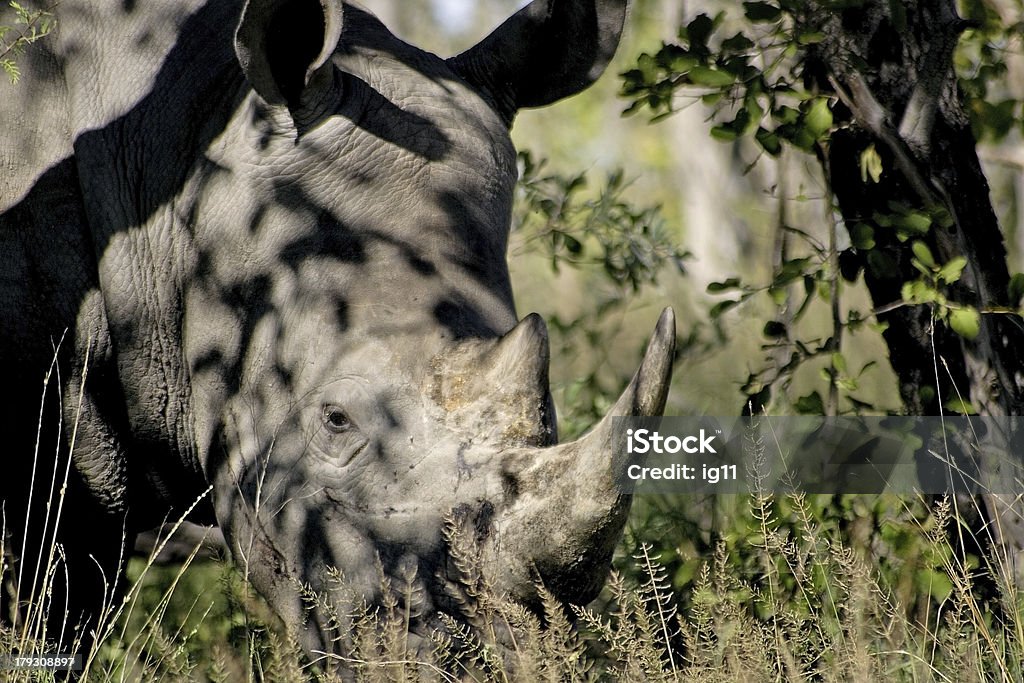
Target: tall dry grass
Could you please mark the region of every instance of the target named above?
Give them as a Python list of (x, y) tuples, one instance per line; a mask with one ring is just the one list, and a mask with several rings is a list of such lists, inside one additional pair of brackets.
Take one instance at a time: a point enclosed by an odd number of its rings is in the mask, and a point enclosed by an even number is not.
[[(563, 605), (542, 585), (538, 585), (539, 604), (531, 610), (495, 590), (475, 547), (452, 519), (445, 529), (455, 575), (452, 612), (436, 615), (437, 626), (426, 637), (409, 635), (417, 600), (414, 574), (395, 581), (380, 570), (381, 604), (369, 605), (334, 571), (329, 595), (295, 585), (308, 605), (332, 616), (341, 653), (308, 658), (242, 576), (225, 561), (198, 560), (198, 546), (179, 566), (163, 567), (155, 559), (183, 521), (177, 520), (147, 558), (124, 558), (129, 584), (122, 596), (112, 589), (115, 577), (109, 577), (101, 618), (94, 628), (96, 647), (86, 653), (81, 681), (265, 681), (279, 683), (314, 681), (692, 681), (868, 681), (1019, 682), (1024, 680), (1024, 603), (1007, 562), (993, 553), (980, 563), (964, 550), (965, 514), (955, 499), (942, 499), (904, 531), (938, 563), (934, 579), (945, 587), (921, 586), (909, 597), (873, 559), (820, 519), (804, 495), (775, 496), (756, 485), (765, 444), (751, 438), (748, 454), (755, 482), (745, 510), (755, 524), (741, 533), (724, 533), (692, 582), (679, 587), (670, 580), (663, 560), (642, 537), (627, 550), (633, 557), (626, 571), (612, 573), (598, 607)], [(0, 576), (14, 604), (25, 603), (21, 613), (0, 627), (0, 653), (46, 654), (57, 635), (46, 631), (53, 610), (67, 610), (52, 600), (54, 582), (65, 580), (61, 549), (54, 532), (68, 511), (62, 505), (69, 464), (57, 456), (50, 471), (33, 478), (31, 487), (47, 486), (51, 496), (42, 544), (8, 547), (12, 510), (2, 510)], [(0, 672), (2, 681), (56, 681), (52, 671), (10, 670)], [(9, 556), (39, 558), (44, 570), (28, 578)], [(36, 473), (48, 458), (36, 452)]]

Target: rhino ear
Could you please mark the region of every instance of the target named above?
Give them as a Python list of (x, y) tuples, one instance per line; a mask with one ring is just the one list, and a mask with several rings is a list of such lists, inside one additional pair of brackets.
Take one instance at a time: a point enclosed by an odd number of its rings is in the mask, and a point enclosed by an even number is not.
[(308, 88), (318, 83), (317, 75), (323, 66), (328, 63), (340, 40), (343, 26), (343, 3), (339, 0), (247, 0), (235, 36), (235, 50), (244, 74), (257, 94), (270, 104), (285, 104), (292, 108), (299, 107)]
[(449, 60), (449, 64), (466, 80), (492, 98), (499, 110), (510, 122), (518, 108), (543, 106), (584, 90), (601, 75), (616, 50), (625, 19), (627, 0), (535, 0), (506, 21), (477, 45)]

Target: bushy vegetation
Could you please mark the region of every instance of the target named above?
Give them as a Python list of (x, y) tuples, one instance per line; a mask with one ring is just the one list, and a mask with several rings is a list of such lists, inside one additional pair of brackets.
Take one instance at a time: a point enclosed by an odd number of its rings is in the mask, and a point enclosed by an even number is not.
[(26, 48), (50, 34), (56, 28), (52, 5), (44, 9), (28, 9), (14, 0), (10, 0), (9, 7), (13, 15), (10, 24), (6, 24), (6, 17), (0, 16), (0, 70), (4, 71), (12, 84), (16, 84), (22, 75), (16, 60), (24, 53)]

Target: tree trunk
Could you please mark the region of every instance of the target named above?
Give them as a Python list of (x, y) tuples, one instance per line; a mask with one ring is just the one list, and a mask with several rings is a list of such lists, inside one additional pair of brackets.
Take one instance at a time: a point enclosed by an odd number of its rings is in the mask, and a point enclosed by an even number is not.
[[(1024, 326), (1009, 293), (1009, 275), (1004, 244), (953, 67), (952, 53), (966, 23), (957, 16), (954, 1), (900, 2), (869, 0), (836, 11), (813, 2), (801, 20), (825, 38), (809, 50), (805, 78), (812, 87), (837, 96), (836, 123), (847, 123), (819, 150), (848, 230), (873, 230), (874, 247), (857, 251), (880, 319), (889, 325), (884, 334), (905, 406), (913, 414), (938, 415), (950, 399), (969, 400), (980, 415), (994, 418), (1024, 415)], [(992, 547), (1019, 582), (1024, 579), (1024, 503), (1006, 494), (1021, 488), (1015, 472), (983, 460), (978, 466), (988, 474), (985, 503), (994, 538)], [(940, 265), (962, 255), (968, 262), (960, 278), (946, 289), (949, 305), (901, 304), (903, 284), (921, 277), (912, 264), (914, 239), (924, 241)], [(941, 320), (941, 311), (966, 305), (982, 312), (977, 336), (960, 336)], [(878, 182), (862, 177), (861, 157), (872, 144), (881, 157), (884, 171)], [(913, 214), (934, 218), (930, 228), (907, 240), (906, 220)], [(1012, 420), (1001, 420), (1006, 426), (1000, 437), (1003, 453), (1012, 453)]]

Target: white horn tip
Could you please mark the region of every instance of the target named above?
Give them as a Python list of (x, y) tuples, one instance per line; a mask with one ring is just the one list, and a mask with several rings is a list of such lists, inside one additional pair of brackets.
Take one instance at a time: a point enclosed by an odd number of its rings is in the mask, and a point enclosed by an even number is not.
[(660, 316), (653, 335), (649, 342), (642, 362), (633, 381), (635, 392), (631, 414), (643, 416), (662, 415), (670, 387), (675, 349), (676, 335), (675, 316), (672, 307), (666, 307)]
[(674, 310), (669, 307), (662, 312), (654, 332), (648, 344), (640, 366), (630, 383), (608, 415), (613, 416), (653, 416), (662, 415), (670, 387), (676, 340)]

